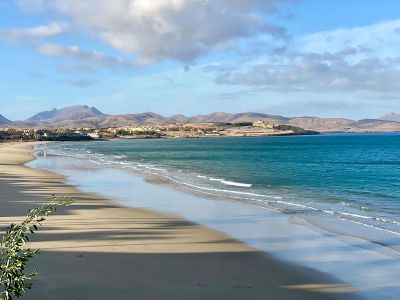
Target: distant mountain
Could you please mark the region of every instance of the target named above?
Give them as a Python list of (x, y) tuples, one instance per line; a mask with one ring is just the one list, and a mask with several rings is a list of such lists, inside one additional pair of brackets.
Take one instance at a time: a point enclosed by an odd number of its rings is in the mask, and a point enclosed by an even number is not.
[(342, 131), (344, 132), (352, 130), (356, 121), (351, 120), (342, 118), (329, 118), (307, 117), (297, 117), (289, 119), (288, 123), (295, 126), (310, 130), (314, 130), (323, 132), (326, 131)]
[(59, 110), (55, 108), (53, 110), (41, 112), (26, 120), (25, 119), (25, 123), (56, 123), (69, 120), (74, 121), (78, 121), (83, 120), (90, 117), (101, 117), (106, 115), (101, 112), (94, 107), (90, 107), (86, 106), (73, 106), (64, 108)]
[(243, 123), (259, 121), (260, 120), (278, 125), (290, 125), (310, 130), (324, 132), (349, 132), (390, 131), (400, 131), (400, 115), (392, 113), (379, 119), (369, 119), (357, 121), (348, 119), (340, 118), (297, 117), (289, 118), (278, 115), (274, 115), (250, 112), (242, 113), (231, 113), (217, 112), (206, 115), (186, 116), (179, 114), (167, 117), (151, 112), (136, 114), (106, 115), (94, 107), (90, 107), (86, 106), (74, 106), (42, 112), (37, 114), (23, 122), (12, 122), (0, 115), (0, 123), (6, 127), (33, 128), (102, 128), (132, 126), (145, 126), (175, 124), (212, 123)]
[(390, 113), (381, 117), (381, 118), (378, 119), (388, 121), (400, 122), (400, 114), (395, 113), (391, 112), (393, 113)]
[(257, 113), (244, 113), (234, 114), (218, 112), (207, 115), (200, 115), (191, 117), (187, 117), (183, 115), (174, 115), (170, 117), (166, 117), (150, 112), (135, 114), (113, 115), (105, 115), (94, 107), (90, 108), (87, 106), (73, 106), (60, 109), (54, 109), (50, 111), (45, 111), (37, 114), (23, 122), (18, 124), (19, 127), (23, 126), (34, 127), (56, 127), (65, 128), (88, 127), (117, 127), (135, 125), (154, 125), (177, 124), (200, 123), (229, 123), (252, 122), (259, 120), (268, 121), (278, 123), (284, 123), (289, 119), (279, 116)]
[(216, 112), (208, 115), (200, 115), (192, 117), (186, 118), (185, 123), (234, 123), (249, 122), (253, 122), (259, 120), (275, 122), (286, 122), (288, 119), (284, 117), (275, 115), (271, 115), (259, 113), (253, 113), (253, 112), (233, 114), (220, 112)]
[(9, 120), (2, 115), (0, 113), (0, 124), (9, 124), (13, 122)]

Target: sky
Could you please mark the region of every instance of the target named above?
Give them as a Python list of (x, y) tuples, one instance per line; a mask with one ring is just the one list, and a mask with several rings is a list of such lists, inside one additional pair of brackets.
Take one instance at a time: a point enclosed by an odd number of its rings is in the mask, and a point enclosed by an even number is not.
[(38, 112), (73, 105), (89, 105), (109, 114), (139, 113), (149, 111), (168, 116), (175, 114), (194, 115), (215, 112), (255, 112), (293, 116), (343, 117), (355, 119), (376, 118), (390, 112), (400, 112), (400, 1), (392, 0), (191, 0), (0, 0), (0, 113), (11, 120), (23, 120)]

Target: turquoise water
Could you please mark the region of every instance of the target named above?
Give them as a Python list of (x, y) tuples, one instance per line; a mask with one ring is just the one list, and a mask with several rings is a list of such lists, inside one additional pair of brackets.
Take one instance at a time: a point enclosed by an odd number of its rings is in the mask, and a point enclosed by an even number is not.
[[(375, 235), (390, 234), (397, 238), (400, 234), (400, 134), (347, 134), (345, 135), (332, 135), (284, 137), (188, 139), (123, 140), (83, 143), (62, 143), (45, 145), (45, 150), (50, 153), (83, 158), (95, 165), (132, 170), (166, 178), (189, 190), (229, 198), (275, 209), (290, 213), (319, 218), (332, 218), (363, 226), (368, 236), (370, 230), (375, 230)], [(398, 239), (389, 238), (385, 238), (385, 243), (397, 243)]]

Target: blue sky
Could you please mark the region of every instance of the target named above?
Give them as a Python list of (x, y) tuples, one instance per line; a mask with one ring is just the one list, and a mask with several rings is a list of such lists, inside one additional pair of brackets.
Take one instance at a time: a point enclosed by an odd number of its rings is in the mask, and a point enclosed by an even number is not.
[(13, 120), (24, 119), (39, 111), (79, 104), (95, 106), (106, 113), (136, 113), (150, 111), (166, 115), (181, 113), (187, 115), (204, 114), (216, 111), (235, 112), (252, 111), (290, 116), (311, 115), (327, 117), (374, 118), (391, 111), (400, 112), (399, 90), (400, 60), (400, 1), (292, 0), (112, 0), (3, 0), (0, 5), (0, 113)]

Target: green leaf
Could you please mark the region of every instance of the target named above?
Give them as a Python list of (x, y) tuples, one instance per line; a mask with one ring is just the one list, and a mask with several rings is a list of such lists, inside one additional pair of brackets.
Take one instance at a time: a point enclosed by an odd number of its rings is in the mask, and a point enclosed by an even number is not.
[(36, 270), (30, 274), (25, 273), (27, 263), (38, 253), (39, 250), (23, 249), (24, 244), (29, 241), (29, 234), (34, 234), (38, 229), (36, 224), (41, 225), (40, 222), (45, 220), (47, 216), (55, 211), (58, 206), (64, 206), (73, 203), (72, 198), (60, 197), (53, 195), (52, 199), (49, 203), (30, 210), (25, 220), (19, 224), (11, 224), (2, 238), (0, 242), (0, 292), (0, 300), (11, 300), (13, 295), (20, 298), (33, 285), (29, 281), (37, 274)]

